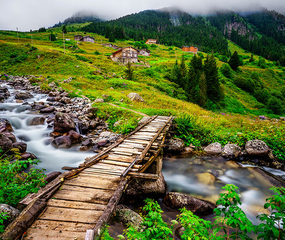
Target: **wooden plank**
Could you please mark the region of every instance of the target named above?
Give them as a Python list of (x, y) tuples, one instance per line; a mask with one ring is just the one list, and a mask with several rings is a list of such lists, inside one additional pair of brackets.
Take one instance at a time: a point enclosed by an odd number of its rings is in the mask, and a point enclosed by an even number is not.
[(110, 220), (111, 216), (119, 201), (120, 200), (124, 190), (128, 181), (128, 179), (122, 179), (118, 186), (117, 190), (115, 192), (111, 198), (107, 205), (107, 207), (104, 212), (99, 219), (94, 229), (93, 229), (95, 233), (95, 237), (98, 237), (102, 232), (103, 228), (108, 221)]
[[(64, 190), (68, 190), (72, 191), (81, 192), (91, 191), (92, 192), (100, 191), (103, 189), (93, 188), (88, 188), (80, 186), (69, 185), (67, 184), (63, 184), (61, 188), (60, 187), (60, 191)], [(105, 189), (105, 190), (113, 192), (114, 190)], [(114, 186), (116, 183), (117, 182), (113, 182)]]
[(95, 168), (94, 169), (98, 168), (107, 169), (112, 169), (119, 170), (124, 169), (124, 167), (116, 166), (109, 164), (101, 162), (97, 164), (92, 166), (93, 167), (91, 167), (87, 169), (91, 169)]
[(118, 148), (128, 148), (133, 149), (137, 148), (138, 149), (144, 149), (145, 146), (141, 144), (127, 143), (123, 144), (122, 144), (117, 147)]
[(104, 211), (106, 205), (97, 204), (91, 203), (82, 202), (74, 201), (70, 201), (54, 199), (50, 199), (47, 204), (47, 206), (58, 207), (67, 208), (80, 209), (91, 210)]
[(125, 156), (113, 154), (109, 154), (108, 158), (105, 159), (109, 160), (113, 160), (127, 162), (131, 162), (136, 158), (134, 157)]
[(85, 232), (78, 232), (66, 231), (62, 231), (54, 230), (44, 231), (37, 229), (30, 229), (27, 237), (23, 238), (26, 240), (57, 240), (55, 239), (62, 240), (84, 240), (85, 238)]
[[(102, 160), (102, 162), (110, 164), (112, 164), (120, 166), (128, 167), (129, 165), (129, 163), (127, 163), (111, 160)], [(143, 165), (134, 165), (133, 168), (137, 169), (135, 168), (139, 168)]]
[(90, 223), (94, 223), (99, 219), (103, 212), (104, 211), (99, 211), (91, 210), (93, 211), (88, 210), (78, 209), (65, 208), (53, 207), (48, 207), (44, 213), (44, 214), (40, 216), (39, 220), (51, 220), (58, 221), (71, 222)]
[(133, 154), (134, 153), (123, 152), (119, 152), (117, 151), (113, 152), (115, 151), (110, 151), (114, 154), (126, 156), (132, 156)]
[(129, 175), (136, 178), (141, 178), (148, 179), (157, 180), (159, 176), (155, 174), (144, 173), (130, 172), (127, 174)]
[(53, 197), (53, 198), (58, 199), (76, 201), (85, 202), (89, 203), (106, 204), (114, 193), (114, 191), (97, 189), (96, 190), (92, 189), (88, 189), (89, 191), (82, 192), (82, 191), (62, 190), (58, 191)]
[(90, 174), (90, 172), (81, 172), (80, 175), (77, 176), (84, 177), (93, 177), (107, 179), (108, 177), (111, 181), (112, 180), (116, 181), (118, 177), (119, 176), (109, 175), (98, 173), (94, 173)]
[(91, 174), (89, 175), (96, 174), (100, 174), (111, 175), (115, 175), (120, 176), (123, 171), (124, 170), (119, 171), (113, 170), (95, 169), (87, 169), (83, 172), (86, 174)]
[[(34, 222), (30, 229), (32, 229), (34, 228), (38, 230), (47, 231), (51, 230), (64, 231), (80, 232), (84, 232), (89, 229), (95, 226), (96, 224), (97, 223), (88, 224), (84, 223), (70, 222), (57, 221), (47, 220), (38, 220)], [(29, 232), (31, 231), (27, 231), (27, 235), (29, 236)]]
[(94, 237), (95, 233), (93, 229), (90, 229), (86, 231), (85, 240), (94, 240)]
[(131, 143), (135, 143), (146, 144), (146, 146), (149, 142), (150, 141), (142, 140), (128, 139), (123, 142)]
[(152, 138), (153, 137), (141, 136), (133, 136), (129, 138), (131, 139), (144, 140), (151, 140)]
[(119, 152), (123, 152), (136, 153), (140, 153), (141, 151), (141, 149), (129, 148), (117, 147), (113, 149), (112, 150), (112, 151)]
[(78, 177), (71, 179), (65, 182), (65, 184), (70, 185), (80, 186), (85, 187), (97, 188), (102, 189), (106, 189), (115, 190), (116, 188), (116, 186), (114, 186), (114, 182), (119, 182), (119, 177), (109, 178), (111, 177), (105, 178), (107, 177), (93, 176), (85, 176), (80, 174)]

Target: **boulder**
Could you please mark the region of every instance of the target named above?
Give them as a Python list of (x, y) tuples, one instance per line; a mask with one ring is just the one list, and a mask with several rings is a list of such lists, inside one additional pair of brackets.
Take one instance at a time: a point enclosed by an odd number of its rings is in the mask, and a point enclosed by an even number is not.
[(12, 145), (13, 148), (18, 148), (20, 152), (21, 153), (22, 153), (26, 152), (27, 148), (27, 144), (24, 142), (14, 142)]
[(23, 160), (32, 159), (32, 160), (38, 158), (33, 154), (28, 152), (24, 152), (21, 156), (22, 161)]
[(260, 140), (251, 140), (246, 143), (245, 148), (246, 152), (250, 155), (261, 156), (265, 156), (270, 152), (270, 148), (268, 147), (266, 143)]
[(106, 140), (110, 142), (114, 142), (118, 140), (120, 137), (120, 135), (112, 132), (106, 131), (104, 131), (100, 133), (98, 138), (96, 139), (95, 143), (97, 143), (103, 140)]
[(166, 192), (166, 182), (161, 172), (157, 180), (153, 180), (136, 178), (131, 181), (126, 190), (124, 196), (124, 201), (129, 202), (134, 202), (138, 200), (139, 199), (151, 198), (155, 198), (164, 197)]
[[(72, 144), (79, 143), (82, 141), (82, 136), (80, 134), (73, 130), (70, 130), (66, 135), (67, 136), (70, 138)], [(65, 134), (63, 135), (65, 136)]]
[(144, 100), (139, 94), (135, 93), (130, 93), (126, 96), (132, 101), (142, 102), (146, 102)]
[(103, 103), (104, 101), (104, 99), (100, 98), (98, 98), (93, 102), (98, 103)]
[(40, 113), (52, 113), (55, 109), (55, 108), (51, 106), (52, 107), (45, 107), (41, 109), (40, 108)]
[(59, 112), (57, 113), (56, 113), (54, 121), (54, 131), (56, 132), (60, 132), (64, 133), (69, 131), (71, 130), (75, 130), (75, 123), (69, 115), (65, 113)]
[(222, 152), (222, 156), (230, 158), (235, 158), (241, 155), (241, 148), (235, 144), (226, 144), (224, 147), (223, 151)]
[(9, 225), (9, 223), (11, 223), (20, 213), (21, 212), (17, 209), (13, 207), (6, 204), (0, 204), (0, 213), (5, 213), (5, 217), (6, 216), (9, 218), (5, 220), (4, 220), (3, 224), (5, 227)]
[(45, 181), (47, 181), (49, 183), (50, 182), (56, 178), (62, 173), (58, 171), (54, 171), (52, 172), (51, 172), (47, 174), (46, 175)]
[(184, 207), (188, 210), (192, 211), (193, 213), (204, 214), (208, 214), (213, 213), (213, 210), (217, 207), (214, 203), (200, 199), (193, 197), (189, 195), (176, 192), (170, 192), (164, 197), (163, 201), (165, 204), (171, 208), (176, 209), (180, 209)]
[(185, 145), (183, 140), (176, 138), (175, 139), (171, 139), (167, 141), (165, 145), (165, 149), (166, 151), (175, 152), (180, 152), (184, 150)]
[(216, 178), (213, 174), (209, 173), (198, 173), (200, 174), (196, 174), (196, 176), (199, 182), (207, 185), (214, 185), (214, 183), (216, 179)]
[(13, 129), (11, 124), (7, 119), (1, 118), (0, 119), (0, 132), (13, 132)]
[(126, 227), (131, 226), (135, 228), (135, 229), (139, 229), (140, 227), (140, 225), (143, 220), (141, 216), (137, 213), (132, 210), (128, 207), (124, 205), (121, 204), (116, 207), (116, 217), (120, 223), (121, 221)]
[(16, 138), (12, 133), (8, 132), (3, 132), (4, 135), (9, 138), (12, 142), (13, 143), (17, 142), (16, 141)]
[(220, 143), (216, 142), (215, 143), (211, 143), (211, 144), (204, 148), (204, 150), (207, 154), (214, 155), (221, 154), (222, 152), (222, 145)]
[(0, 134), (0, 145), (1, 151), (2, 149), (4, 153), (5, 152), (12, 148), (12, 141), (5, 135), (1, 133)]
[(50, 143), (56, 148), (70, 148), (72, 144), (71, 138), (68, 136), (61, 136), (56, 138)]
[(15, 94), (15, 99), (25, 100), (26, 99), (31, 98), (34, 96), (29, 92), (22, 92), (16, 91)]
[(44, 117), (36, 117), (34, 118), (29, 121), (29, 125), (43, 125), (45, 122), (46, 118)]

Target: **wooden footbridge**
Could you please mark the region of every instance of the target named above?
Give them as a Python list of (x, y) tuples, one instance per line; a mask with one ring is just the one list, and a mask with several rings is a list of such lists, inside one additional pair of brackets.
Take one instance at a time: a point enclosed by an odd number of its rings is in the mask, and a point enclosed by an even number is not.
[[(165, 138), (172, 121), (172, 117), (155, 116), (150, 118), (147, 122), (128, 135), (95, 156), (88, 159), (76, 169), (62, 174), (43, 188), (37, 194), (33, 194), (24, 199), (21, 203), (25, 208), (17, 219), (8, 226), (2, 237), (4, 239), (22, 239), (31, 240), (58, 239), (62, 240), (69, 239), (77, 240), (84, 239), (92, 240), (99, 237), (104, 225), (109, 221), (115, 208), (119, 201), (131, 178), (142, 178), (157, 179), (162, 163), (158, 161)], [(155, 161), (157, 161), (157, 173), (143, 173)]]

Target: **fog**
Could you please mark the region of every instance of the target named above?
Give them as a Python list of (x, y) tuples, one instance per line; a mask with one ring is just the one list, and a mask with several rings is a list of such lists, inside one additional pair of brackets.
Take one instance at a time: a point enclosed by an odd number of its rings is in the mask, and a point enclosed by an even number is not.
[(87, 11), (92, 12), (99, 17), (106, 20), (113, 19), (129, 14), (138, 12), (149, 9), (158, 9), (168, 7), (176, 7), (184, 11), (194, 14), (207, 14), (217, 10), (251, 11), (259, 10), (262, 6), (270, 10), (275, 10), (281, 13), (285, 14), (285, 5), (284, 0), (238, 0), (191, 0), (186, 2), (185, 0), (146, 0), (142, 1), (126, 0), (122, 1), (108, 0), (101, 1), (95, 0), (38, 0), (0, 0), (0, 30), (14, 30), (18, 27), (20, 31), (38, 30), (41, 27), (49, 27), (60, 21), (62, 21), (80, 11)]

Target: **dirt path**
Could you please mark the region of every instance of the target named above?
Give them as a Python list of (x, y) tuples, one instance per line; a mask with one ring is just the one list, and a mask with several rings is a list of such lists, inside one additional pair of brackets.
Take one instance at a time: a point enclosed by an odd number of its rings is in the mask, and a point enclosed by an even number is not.
[(112, 103), (109, 103), (109, 105), (119, 108), (121, 108), (132, 112), (136, 113), (145, 117), (149, 117), (149, 115), (143, 113), (130, 109), (124, 107), (118, 106)]

